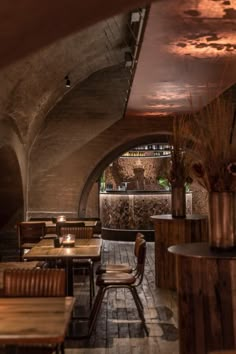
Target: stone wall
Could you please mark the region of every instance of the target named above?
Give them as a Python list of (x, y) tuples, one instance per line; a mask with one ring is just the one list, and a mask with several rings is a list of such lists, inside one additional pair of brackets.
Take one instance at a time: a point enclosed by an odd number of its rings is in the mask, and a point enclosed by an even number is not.
[[(170, 158), (129, 158), (128, 157), (116, 159), (105, 171), (105, 179), (107, 184), (112, 184), (114, 190), (118, 189), (122, 182), (129, 182), (127, 188), (129, 190), (139, 190), (139, 189), (156, 191), (165, 189), (161, 186), (160, 186), (157, 180), (157, 176), (165, 176), (170, 162)], [(208, 214), (208, 192), (195, 182), (194, 181), (190, 187), (192, 194), (192, 212), (195, 214)], [(143, 170), (144, 179), (143, 188), (139, 188), (140, 184), (135, 177), (134, 170), (136, 166), (142, 166)], [(170, 210), (168, 207), (168, 213)]]
[(139, 158), (133, 157), (131, 158), (126, 157), (117, 159), (106, 169), (105, 173), (105, 177), (106, 183), (109, 183), (113, 185), (113, 189), (117, 189), (124, 181), (128, 182), (128, 190), (163, 190), (163, 187), (159, 185), (158, 180), (157, 181), (158, 176), (164, 176), (170, 162), (170, 158)]

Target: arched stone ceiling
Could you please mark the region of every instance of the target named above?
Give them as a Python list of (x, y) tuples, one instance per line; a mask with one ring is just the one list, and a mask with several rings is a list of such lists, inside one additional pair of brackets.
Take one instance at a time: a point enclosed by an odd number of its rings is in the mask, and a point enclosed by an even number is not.
[(165, 115), (191, 111), (190, 97), (195, 110), (206, 103), (236, 82), (236, 0), (167, 0), (156, 2), (151, 5), (138, 61), (128, 104), (128, 110), (127, 115)]
[[(0, 120), (4, 119), (8, 119), (15, 125), (21, 140), (25, 146), (29, 148), (39, 132), (43, 122), (48, 113), (63, 97), (66, 99), (67, 94), (81, 82), (94, 73), (104, 68), (109, 67), (124, 62), (124, 54), (128, 47), (127, 36), (128, 15), (124, 14), (115, 16), (91, 26), (80, 32), (57, 42), (5, 68), (0, 72), (2, 84), (0, 88)], [(65, 76), (68, 74), (71, 82), (71, 89), (65, 88)]]
[[(74, 151), (77, 151), (91, 141), (103, 131), (122, 118), (126, 101), (130, 75), (129, 70), (122, 64), (98, 71), (79, 84), (60, 101), (51, 111), (46, 118), (41, 131), (31, 150), (30, 170), (31, 168), (32, 179), (36, 178), (42, 179), (50, 168), (51, 169), (67, 159)], [(78, 164), (83, 157), (78, 156)]]
[[(5, 0), (1, 3), (0, 16), (0, 28), (1, 48), (0, 67), (8, 64), (30, 52), (80, 29), (80, 32), (55, 42), (49, 46), (3, 69), (0, 74), (3, 84), (0, 89), (0, 120), (8, 118), (15, 124), (21, 140), (26, 147), (30, 147), (36, 138), (46, 115), (67, 93), (64, 78), (69, 72), (72, 85), (71, 89), (98, 70), (120, 63), (124, 59), (126, 15), (115, 16), (101, 22), (97, 21), (110, 15), (148, 3), (140, 0), (120, 0), (113, 3), (107, 0), (99, 1), (89, 0), (84, 3), (72, 0), (57, 2), (53, 0), (49, 2), (44, 0), (38, 3), (27, 0), (15, 4)], [(195, 107), (199, 104), (199, 99), (205, 102), (234, 83), (236, 75), (235, 54), (235, 14), (236, 0), (158, 0), (151, 5), (128, 104), (127, 115), (163, 115), (190, 110), (188, 98), (191, 94)], [(86, 26), (96, 22), (91, 28)], [(208, 91), (207, 86), (211, 88), (210, 96)]]
[(59, 39), (83, 29), (104, 19), (119, 13), (125, 13), (139, 6), (143, 6), (151, 2), (147, 0), (118, 0), (114, 1), (106, 0), (88, 0), (84, 1), (72, 0), (44, 0), (38, 1), (26, 0), (16, 1), (2, 0), (0, 10), (0, 40), (1, 46), (0, 67), (7, 65), (16, 60), (30, 53)]

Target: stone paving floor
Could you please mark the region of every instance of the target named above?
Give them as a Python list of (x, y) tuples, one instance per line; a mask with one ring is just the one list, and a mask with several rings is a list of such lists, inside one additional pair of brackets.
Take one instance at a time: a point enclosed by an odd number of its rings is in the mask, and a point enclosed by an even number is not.
[[(176, 292), (160, 289), (155, 286), (154, 274), (155, 270), (154, 261), (154, 242), (147, 242), (147, 255), (144, 280), (138, 291), (144, 306), (144, 312), (149, 333), (149, 337), (146, 337), (144, 332), (132, 297), (128, 290), (121, 289), (115, 290), (110, 290), (103, 301), (95, 329), (89, 339), (78, 339), (76, 337), (86, 334), (87, 328), (87, 323), (86, 318), (72, 321), (66, 342), (66, 354), (126, 354), (130, 353), (139, 354), (178, 354), (177, 303)], [(133, 254), (134, 242), (104, 241), (102, 261), (111, 262), (128, 262), (133, 265), (134, 258)], [(76, 303), (75, 315), (81, 317), (85, 317), (89, 314), (87, 277), (79, 275), (75, 285)]]

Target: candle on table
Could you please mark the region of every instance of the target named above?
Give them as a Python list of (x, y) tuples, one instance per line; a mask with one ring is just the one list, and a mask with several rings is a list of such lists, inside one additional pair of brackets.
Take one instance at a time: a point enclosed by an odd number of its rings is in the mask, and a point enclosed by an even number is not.
[(75, 243), (75, 235), (71, 234), (66, 234), (68, 235), (63, 235), (63, 238), (62, 243), (64, 247), (74, 247)]

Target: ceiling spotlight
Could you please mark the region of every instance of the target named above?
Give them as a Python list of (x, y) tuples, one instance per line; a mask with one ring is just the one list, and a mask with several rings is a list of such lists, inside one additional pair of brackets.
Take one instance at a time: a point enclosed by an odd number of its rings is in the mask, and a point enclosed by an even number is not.
[(141, 16), (139, 11), (135, 11), (131, 13), (131, 23), (138, 22), (140, 21)]
[(133, 58), (131, 52), (126, 51), (124, 54), (125, 54), (125, 65), (126, 67), (130, 67), (132, 66)]
[(70, 88), (71, 86), (71, 82), (68, 75), (66, 75), (65, 78), (65, 84), (66, 88)]

